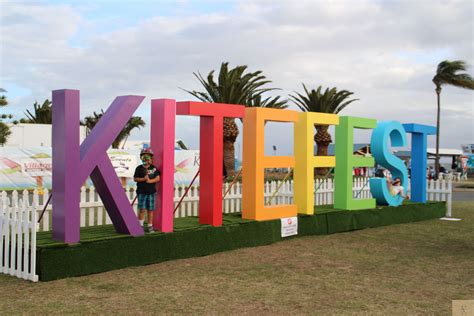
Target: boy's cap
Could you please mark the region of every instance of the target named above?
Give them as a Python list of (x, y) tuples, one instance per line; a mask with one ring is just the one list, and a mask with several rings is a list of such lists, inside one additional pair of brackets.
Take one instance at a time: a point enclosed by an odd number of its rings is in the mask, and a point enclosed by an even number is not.
[(153, 151), (149, 148), (146, 148), (142, 149), (140, 153), (140, 157), (144, 155), (147, 155), (154, 156), (154, 155)]

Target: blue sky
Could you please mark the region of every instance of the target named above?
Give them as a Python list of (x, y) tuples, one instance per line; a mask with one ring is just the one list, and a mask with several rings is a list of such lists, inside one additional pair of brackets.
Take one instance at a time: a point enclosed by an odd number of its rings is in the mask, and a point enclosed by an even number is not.
[[(8, 90), (9, 107), (1, 110), (21, 118), (25, 110), (32, 107), (33, 102), (51, 98), (51, 90), (69, 88), (81, 90), (81, 112), (83, 116), (107, 107), (117, 95), (132, 94), (145, 95), (146, 99), (136, 113), (149, 121), (149, 105), (152, 98), (194, 99), (180, 88), (193, 90), (201, 88), (192, 73), (199, 71), (205, 75), (211, 70), (217, 70), (224, 60), (232, 66), (244, 64), (249, 66), (249, 71), (261, 70), (272, 82), (270, 86), (281, 89), (274, 93), (286, 98), (295, 91), (302, 92), (302, 82), (312, 89), (321, 86), (350, 90), (358, 100), (340, 114), (375, 118), (379, 120), (393, 119), (433, 125), (436, 119), (436, 98), (431, 80), (439, 62), (445, 59), (460, 59), (474, 63), (473, 34), (474, 4), (470, 1), (276, 1), (66, 1), (52, 0), (48, 1), (2, 1), (0, 5), (0, 85)], [(442, 147), (458, 148), (461, 143), (474, 143), (474, 104), (472, 91), (445, 86), (442, 95)], [(291, 127), (270, 123), (266, 144), (269, 149), (275, 144), (285, 154), (292, 151)], [(179, 118), (177, 135), (193, 147), (198, 145), (196, 118)], [(148, 139), (149, 126), (132, 134), (131, 139)], [(357, 131), (357, 142), (368, 142), (370, 134)], [(430, 146), (434, 146), (434, 138), (429, 138)]]

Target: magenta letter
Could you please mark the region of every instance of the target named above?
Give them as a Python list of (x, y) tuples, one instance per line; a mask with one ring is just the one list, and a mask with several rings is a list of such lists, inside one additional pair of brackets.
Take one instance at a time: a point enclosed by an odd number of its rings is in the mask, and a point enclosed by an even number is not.
[(164, 232), (173, 232), (174, 190), (174, 154), (175, 132), (176, 101), (171, 99), (158, 99), (151, 101), (151, 148), (155, 151), (154, 160), (154, 165), (161, 171), (160, 182), (157, 183), (157, 195), (156, 212), (157, 216), (154, 217), (154, 227)]

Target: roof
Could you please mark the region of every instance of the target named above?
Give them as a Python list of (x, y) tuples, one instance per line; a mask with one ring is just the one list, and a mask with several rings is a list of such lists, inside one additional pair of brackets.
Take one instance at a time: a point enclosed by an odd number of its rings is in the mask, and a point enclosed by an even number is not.
[(409, 150), (399, 150), (394, 152), (395, 156), (402, 158), (411, 158), (411, 151)]
[[(462, 155), (462, 150), (454, 149), (439, 148), (439, 152), (440, 156), (447, 156), (445, 157), (453, 156), (457, 156)], [(398, 157), (403, 158), (411, 158), (411, 150), (409, 149), (407, 150), (398, 150), (393, 153)], [(428, 148), (427, 151), (427, 155), (430, 156), (435, 156), (436, 154), (436, 149), (434, 148)]]
[[(462, 150), (460, 149), (441, 148), (439, 148), (439, 152), (440, 156), (458, 156), (463, 154)], [(436, 149), (434, 148), (428, 148), (427, 151), (428, 155), (436, 155)]]

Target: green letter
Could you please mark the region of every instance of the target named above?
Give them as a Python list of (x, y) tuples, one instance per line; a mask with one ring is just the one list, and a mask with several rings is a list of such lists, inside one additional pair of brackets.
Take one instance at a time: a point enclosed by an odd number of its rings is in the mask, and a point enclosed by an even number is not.
[(339, 123), (336, 127), (335, 155), (336, 157), (335, 178), (334, 205), (334, 209), (351, 210), (368, 209), (375, 208), (375, 199), (353, 199), (353, 167), (374, 167), (374, 159), (371, 157), (359, 157), (353, 155), (353, 129), (357, 128), (372, 129), (376, 127), (377, 120), (373, 119), (362, 118), (346, 116), (342, 116)]

